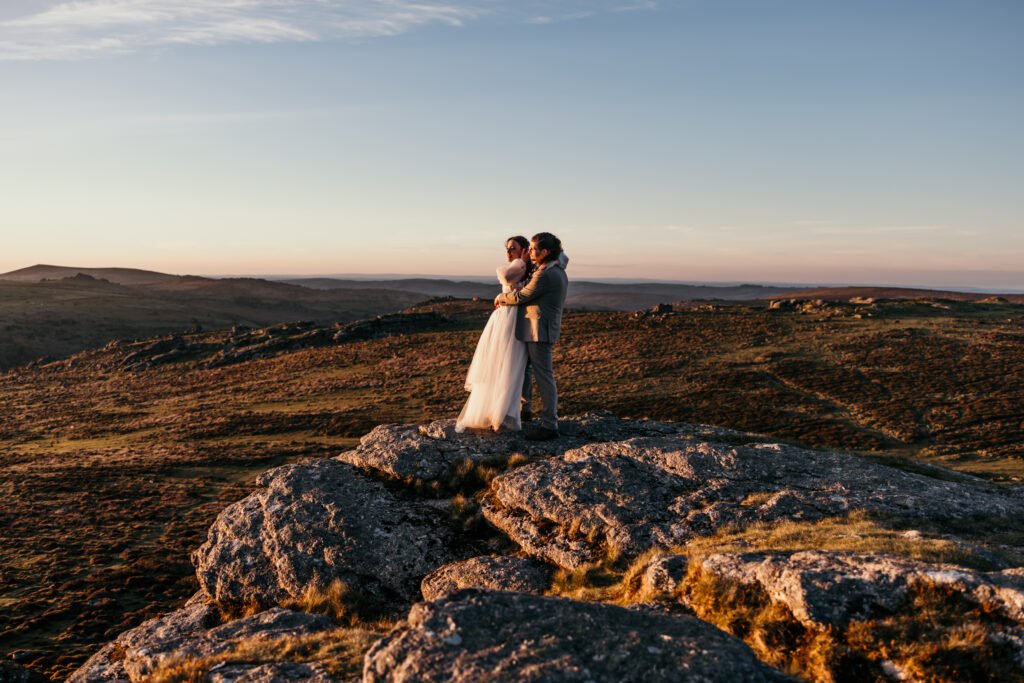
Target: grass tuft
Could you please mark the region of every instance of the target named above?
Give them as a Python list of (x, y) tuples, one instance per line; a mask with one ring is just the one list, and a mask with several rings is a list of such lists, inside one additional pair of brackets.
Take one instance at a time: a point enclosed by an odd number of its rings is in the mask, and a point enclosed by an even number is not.
[[(1008, 547), (1007, 542), (1024, 541), (1024, 534), (1018, 539), (1016, 531), (995, 527), (964, 525), (964, 529), (977, 539), (974, 547), (944, 536), (953, 530), (948, 524), (930, 526), (925, 520), (883, 519), (858, 511), (844, 517), (825, 519), (811, 522), (789, 521), (753, 525), (743, 529), (726, 529), (712, 536), (693, 539), (687, 546), (674, 550), (695, 560), (713, 553), (792, 552), (811, 550), (882, 553), (926, 562), (955, 564), (965, 567), (987, 571), (1024, 564), (1024, 554), (1018, 548)], [(912, 525), (923, 533), (906, 533)], [(1004, 526), (1010, 522), (1003, 520), (999, 523)]]
[(312, 584), (308, 585), (299, 598), (285, 602), (281, 606), (289, 609), (328, 616), (337, 623), (355, 627), (365, 627), (376, 628), (382, 623), (383, 615), (379, 602), (366, 593), (339, 579), (335, 579), (325, 587)]
[(208, 680), (209, 672), (213, 667), (224, 664), (237, 664), (258, 665), (270, 663), (316, 663), (323, 667), (328, 674), (339, 680), (350, 679), (361, 674), (363, 657), (373, 644), (389, 630), (382, 623), (374, 627), (345, 627), (306, 636), (291, 636), (275, 639), (256, 637), (242, 641), (230, 651), (203, 658), (183, 658), (164, 661), (147, 680), (151, 683), (201, 683)]

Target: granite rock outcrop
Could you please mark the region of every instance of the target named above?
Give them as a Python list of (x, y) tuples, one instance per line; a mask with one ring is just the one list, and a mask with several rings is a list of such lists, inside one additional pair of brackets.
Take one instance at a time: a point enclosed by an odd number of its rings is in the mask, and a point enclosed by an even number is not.
[(279, 467), (260, 476), (257, 491), (223, 511), (210, 529), (207, 541), (192, 555), (201, 589), (214, 601), (226, 607), (260, 606), (267, 607), (329, 589), (334, 582), (385, 609), (390, 605), (407, 605), (419, 597), (419, 581), (431, 570), (456, 558), (451, 552), (452, 534), (438, 510), (421, 502), (400, 499), (380, 483), (367, 478), (350, 465), (331, 459)]
[(552, 566), (527, 558), (512, 556), (481, 556), (443, 566), (428, 574), (422, 581), (421, 590), (424, 600), (431, 601), (467, 588), (487, 589), (536, 594), (543, 594), (550, 585), (552, 576)]
[(844, 453), (809, 450), (776, 443), (736, 445), (675, 435), (590, 444), (507, 472), (494, 480), (483, 505), (484, 516), (531, 555), (571, 570), (609, 557), (635, 557), (650, 549), (680, 547), (696, 536), (708, 536), (722, 529), (787, 520), (811, 521), (858, 511), (925, 520), (1024, 516), (1024, 498), (966, 477), (953, 481), (902, 471)]
[[(124, 633), (99, 651), (69, 678), (69, 683), (84, 683), (90, 681), (130, 681), (134, 683), (147, 680), (162, 664), (181, 660), (210, 658), (233, 649), (242, 642), (254, 638), (268, 640), (305, 635), (334, 628), (332, 623), (327, 617), (277, 608), (219, 625), (209, 625), (217, 620), (217, 609), (198, 597), (179, 610), (148, 621)], [(238, 670), (239, 677), (246, 672)]]
[(693, 617), (680, 617), (607, 605), (515, 593), (466, 590), (430, 603), (416, 604), (405, 621), (367, 652), (364, 668), (363, 683), (383, 683), (461, 681), (634, 681), (718, 681), (779, 682), (793, 680), (760, 662), (743, 642)]
[[(198, 659), (208, 664), (244, 641), (326, 633), (370, 603), (396, 625), (363, 658), (362, 681), (636, 681), (790, 680), (774, 666), (829, 681), (850, 661), (876, 677), (922, 676), (945, 681), (942, 666), (897, 653), (882, 661), (844, 634), (886, 618), (886, 637), (911, 641), (922, 632), (947, 634), (956, 648), (955, 628), (923, 622), (919, 630), (905, 628), (929, 605), (947, 602), (972, 622), (977, 672), (1024, 674), (1024, 569), (1010, 562), (1022, 548), (977, 557), (999, 566), (994, 572), (876, 552), (817, 550), (694, 551), (701, 539), (729, 530), (840, 520), (854, 513), (902, 523), (900, 534), (922, 535), (912, 525), (959, 528), (1024, 519), (1024, 497), (1019, 490), (935, 469), (912, 473), (847, 453), (809, 450), (715, 427), (618, 419), (605, 413), (566, 419), (560, 440), (531, 444), (516, 434), (456, 434), (453, 421), (378, 427), (339, 457), (283, 466), (262, 474), (253, 493), (223, 510), (193, 558), (201, 591), (180, 609), (127, 631), (94, 655), (71, 681), (142, 681), (167, 662)], [(310, 655), (303, 659), (221, 662), (205, 673), (213, 681), (333, 680), (325, 663)], [(302, 613), (331, 590), (354, 611), (327, 616)], [(782, 640), (743, 620), (769, 608)], [(798, 655), (815, 637), (843, 657)], [(455, 485), (467, 466), (485, 465), (490, 474)], [(599, 583), (586, 585), (592, 571)]]

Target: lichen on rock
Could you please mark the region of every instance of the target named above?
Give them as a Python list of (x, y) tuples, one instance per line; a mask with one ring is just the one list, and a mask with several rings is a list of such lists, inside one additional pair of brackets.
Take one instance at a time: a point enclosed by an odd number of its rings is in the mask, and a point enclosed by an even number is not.
[(702, 438), (742, 438), (740, 432), (709, 426), (639, 420), (622, 420), (609, 413), (589, 413), (582, 416), (563, 418), (560, 423), (561, 438), (547, 442), (526, 441), (521, 432), (468, 431), (460, 434), (455, 431), (455, 419), (441, 420), (426, 424), (380, 425), (362, 438), (358, 447), (339, 456), (340, 460), (393, 479), (432, 482), (448, 478), (457, 466), (465, 462), (477, 462), (505, 458), (517, 453), (529, 457), (557, 455), (590, 443), (614, 441), (640, 436), (669, 435), (689, 435)]
[(758, 661), (743, 642), (698, 619), (606, 605), (515, 593), (465, 590), (436, 602), (416, 604), (405, 621), (375, 645), (365, 657), (363, 683), (467, 681), (709, 681), (785, 681), (791, 679)]
[(894, 469), (849, 454), (809, 450), (781, 444), (734, 445), (669, 436), (590, 444), (503, 474), (494, 480), (482, 507), (486, 518), (534, 556), (570, 570), (611, 557), (633, 558), (652, 548), (669, 549), (726, 528), (786, 520), (814, 520), (845, 515), (857, 510), (902, 517), (937, 519), (965, 519), (983, 515), (1018, 518), (1024, 515), (1024, 499), (979, 481), (950, 481)]
[(426, 575), (421, 585), (421, 591), (425, 600), (432, 601), (466, 588), (473, 588), (542, 594), (551, 583), (552, 567), (532, 559), (512, 556), (481, 556), (443, 566)]
[(217, 611), (214, 606), (198, 601), (193, 602), (178, 610), (145, 622), (139, 626), (123, 633), (95, 655), (68, 679), (72, 683), (124, 680), (135, 682), (147, 680), (161, 665), (182, 660), (208, 658), (231, 650), (240, 643), (255, 637), (270, 639), (304, 635), (333, 628), (333, 624), (326, 617), (276, 608), (220, 625), (210, 625), (216, 620)]
[(206, 542), (192, 555), (201, 588), (215, 601), (228, 608), (256, 604), (264, 607), (302, 599), (311, 592), (327, 590), (333, 582), (342, 581), (351, 591), (381, 607), (407, 605), (419, 597), (419, 582), (430, 570), (455, 559), (450, 549), (452, 535), (438, 511), (419, 502), (399, 499), (378, 482), (369, 479), (347, 464), (329, 459), (277, 468), (262, 475), (257, 482), (259, 489), (246, 498), (226, 508), (212, 525)]

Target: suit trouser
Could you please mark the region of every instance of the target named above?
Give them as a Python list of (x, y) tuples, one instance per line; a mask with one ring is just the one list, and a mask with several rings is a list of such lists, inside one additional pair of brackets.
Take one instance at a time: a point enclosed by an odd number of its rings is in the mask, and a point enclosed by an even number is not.
[(528, 359), (528, 364), (532, 369), (535, 378), (542, 403), (542, 411), (539, 418), (540, 425), (545, 428), (558, 429), (557, 404), (557, 389), (553, 372), (552, 357), (552, 344), (547, 342), (525, 342)]
[(521, 401), (523, 409), (530, 409), (530, 405), (532, 400), (532, 386), (533, 372), (529, 357), (527, 357), (524, 374), (524, 380), (522, 390), (522, 397)]

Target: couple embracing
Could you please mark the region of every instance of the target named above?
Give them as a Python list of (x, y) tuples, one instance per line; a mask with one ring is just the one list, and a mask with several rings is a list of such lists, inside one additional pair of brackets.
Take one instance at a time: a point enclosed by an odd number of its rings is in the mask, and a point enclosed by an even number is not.
[(528, 241), (523, 237), (511, 237), (506, 242), (507, 263), (496, 269), (502, 292), (494, 300), (495, 307), (480, 337), (466, 380), (466, 389), (471, 393), (456, 423), (456, 432), (468, 429), (520, 430), (522, 421), (531, 419), (532, 378), (536, 380), (543, 408), (539, 418), (539, 425), (525, 434), (528, 440), (546, 440), (558, 437), (557, 389), (552, 366), (552, 345), (558, 340), (568, 281), (565, 270), (568, 260), (556, 235), (541, 232)]

